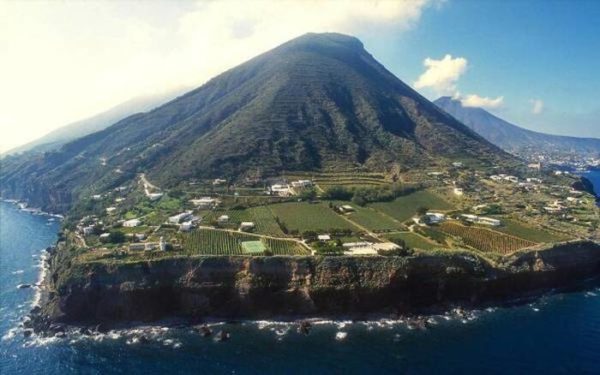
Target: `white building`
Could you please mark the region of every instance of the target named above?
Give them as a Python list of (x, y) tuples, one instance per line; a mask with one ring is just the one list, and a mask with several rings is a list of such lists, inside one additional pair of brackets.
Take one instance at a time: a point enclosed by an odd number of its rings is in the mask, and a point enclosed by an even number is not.
[(126, 220), (128, 221), (123, 222), (123, 226), (126, 227), (136, 227), (140, 225), (141, 224), (141, 220), (137, 219), (132, 219), (130, 220)]
[(108, 207), (107, 209), (106, 207), (106, 212), (109, 214), (111, 214), (115, 212), (116, 211), (116, 207)]
[(189, 212), (183, 212), (176, 215), (172, 216), (168, 218), (168, 222), (172, 224), (178, 224), (186, 220), (192, 216), (191, 212), (187, 211)]
[(242, 231), (247, 231), (253, 229), (255, 226), (256, 225), (252, 222), (241, 222), (240, 225), (239, 230)]
[(454, 194), (458, 196), (462, 196), (464, 192), (462, 188), (454, 188), (453, 190)]
[(339, 208), (341, 212), (351, 212), (355, 211), (354, 207), (350, 205), (343, 205)]
[(321, 234), (323, 235), (318, 235), (318, 237), (317, 237), (319, 241), (327, 241), (331, 240), (331, 236), (327, 234)]
[(427, 212), (425, 215), (426, 220), (430, 223), (435, 224), (442, 222), (446, 219), (445, 214), (441, 213), (431, 212)]
[(228, 215), (222, 215), (218, 217), (217, 221), (219, 224), (223, 224), (229, 222), (229, 218), (230, 219)]
[(225, 179), (221, 179), (217, 178), (218, 179), (214, 179), (212, 183), (215, 186), (222, 185), (226, 183), (226, 180)]
[(192, 199), (191, 202), (197, 207), (201, 209), (208, 209), (212, 208), (218, 204), (218, 203), (217, 199), (209, 197), (202, 197), (198, 199)]
[(180, 224), (179, 229), (179, 230), (183, 232), (190, 231), (193, 227), (193, 226), (192, 222), (188, 221)]
[(160, 199), (163, 195), (163, 193), (150, 193), (146, 196), (152, 201), (154, 201)]
[(270, 186), (270, 191), (272, 195), (283, 196), (285, 197), (290, 195), (291, 194), (290, 187), (289, 185), (277, 184), (273, 184), (275, 185)]
[(483, 217), (471, 214), (462, 214), (461, 217), (467, 221), (477, 224), (487, 225), (494, 226), (499, 226), (501, 223), (501, 221), (497, 219), (487, 217)]

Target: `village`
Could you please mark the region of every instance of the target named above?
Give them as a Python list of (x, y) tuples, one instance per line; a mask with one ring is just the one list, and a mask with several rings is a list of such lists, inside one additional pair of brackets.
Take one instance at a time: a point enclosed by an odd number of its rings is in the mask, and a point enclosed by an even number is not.
[(244, 184), (232, 184), (225, 178), (190, 182), (165, 190), (153, 184), (142, 173), (134, 183), (117, 187), (110, 191), (91, 195), (87, 203), (91, 210), (71, 226), (77, 242), (97, 257), (124, 256), (143, 253), (227, 255), (350, 255), (355, 256), (400, 255), (416, 251), (465, 249), (492, 254), (505, 254), (541, 243), (581, 238), (598, 238), (599, 214), (593, 195), (574, 188), (579, 177), (560, 171), (544, 169), (540, 163), (532, 163), (527, 168), (508, 173), (498, 170), (478, 170), (455, 160), (444, 169), (423, 171), (406, 171), (394, 174), (361, 172), (290, 173), (274, 178), (254, 179)]

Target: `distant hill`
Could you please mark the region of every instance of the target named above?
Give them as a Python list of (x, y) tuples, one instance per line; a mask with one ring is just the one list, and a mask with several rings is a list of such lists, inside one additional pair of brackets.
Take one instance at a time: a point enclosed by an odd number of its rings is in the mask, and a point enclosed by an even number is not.
[(421, 168), (457, 160), (482, 164), (495, 164), (512, 158), (420, 95), (388, 71), (369, 54), (358, 39), (340, 34), (307, 34), (284, 44), (214, 78), (202, 86), (150, 112), (133, 115), (105, 129), (66, 144), (60, 149), (35, 158), (6, 160), (0, 176), (3, 180), (2, 193), (8, 196), (29, 197), (33, 204), (62, 210), (78, 197), (115, 186), (132, 179), (140, 172), (145, 172), (150, 180), (162, 186), (173, 186), (193, 178), (225, 177), (232, 180), (241, 180), (248, 176), (272, 176), (284, 171), (362, 170), (385, 171), (393, 165), (408, 168)]
[(61, 127), (33, 141), (10, 150), (2, 154), (3, 156), (13, 154), (28, 152), (40, 153), (60, 148), (63, 145), (76, 139), (104, 129), (112, 125), (118, 121), (126, 117), (136, 113), (148, 111), (166, 102), (182, 92), (184, 90), (179, 90), (155, 95), (136, 98), (129, 100), (114, 107), (108, 110), (93, 116)]
[(552, 135), (531, 131), (512, 124), (495, 116), (482, 108), (470, 107), (464, 107), (460, 101), (447, 97), (441, 97), (433, 102), (439, 107), (494, 144), (509, 152), (517, 153), (540, 150), (570, 152), (586, 154), (600, 154), (600, 139)]

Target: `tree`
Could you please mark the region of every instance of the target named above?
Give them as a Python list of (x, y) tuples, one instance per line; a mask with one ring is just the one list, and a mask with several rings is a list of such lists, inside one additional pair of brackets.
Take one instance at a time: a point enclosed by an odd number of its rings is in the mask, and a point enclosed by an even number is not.
[(125, 242), (126, 237), (124, 233), (121, 231), (111, 231), (108, 238), (108, 242), (113, 243), (121, 243)]
[(417, 208), (417, 214), (420, 216), (425, 215), (429, 210), (430, 209), (424, 206), (421, 206)]
[(304, 189), (299, 195), (300, 198), (304, 200), (310, 201), (315, 199), (317, 195), (317, 193), (315, 189), (314, 188), (310, 188), (308, 189)]

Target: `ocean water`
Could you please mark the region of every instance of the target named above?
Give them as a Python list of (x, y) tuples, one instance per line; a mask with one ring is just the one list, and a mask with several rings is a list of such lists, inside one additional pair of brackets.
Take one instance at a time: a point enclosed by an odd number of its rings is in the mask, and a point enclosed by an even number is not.
[(452, 312), (430, 318), (431, 327), (425, 330), (411, 329), (403, 322), (383, 321), (363, 322), (317, 321), (307, 336), (298, 333), (295, 325), (275, 322), (249, 322), (213, 326), (214, 330), (226, 329), (232, 334), (228, 342), (217, 342), (210, 338), (204, 338), (184, 327), (176, 328), (168, 324), (117, 330), (104, 335), (90, 336), (73, 335), (64, 339), (24, 338), (18, 323), (30, 308), (36, 296), (35, 289), (17, 289), (17, 284), (35, 284), (39, 278), (41, 250), (55, 241), (59, 223), (20, 211), (10, 204), (0, 202), (0, 374), (188, 374), (208, 373), (239, 374), (289, 373), (308, 374), (333, 373), (401, 373), (416, 374), (439, 373), (485, 373), (492, 374), (525, 373), (600, 373), (600, 288), (593, 288), (582, 292), (547, 296), (534, 303), (511, 308), (494, 308), (470, 312), (462, 316)]

